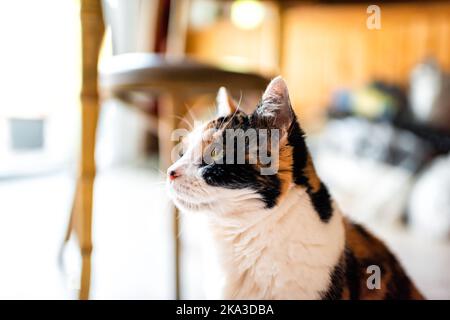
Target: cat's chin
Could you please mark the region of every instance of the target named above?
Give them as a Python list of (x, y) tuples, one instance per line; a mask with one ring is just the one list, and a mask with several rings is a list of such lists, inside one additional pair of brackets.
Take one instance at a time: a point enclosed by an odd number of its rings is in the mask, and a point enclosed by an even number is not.
[(207, 203), (194, 203), (184, 199), (176, 195), (172, 195), (172, 199), (176, 206), (181, 210), (188, 213), (199, 213), (203, 212), (203, 213), (212, 211), (211, 210), (211, 204)]

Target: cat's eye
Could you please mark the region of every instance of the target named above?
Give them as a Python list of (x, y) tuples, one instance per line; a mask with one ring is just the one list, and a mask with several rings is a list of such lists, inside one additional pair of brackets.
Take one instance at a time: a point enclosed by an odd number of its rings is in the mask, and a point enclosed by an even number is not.
[(223, 150), (221, 150), (213, 149), (211, 152), (211, 158), (215, 161), (216, 161), (220, 160), (223, 156)]
[(182, 149), (181, 147), (178, 151), (178, 155), (180, 158), (183, 157), (184, 153), (183, 147)]

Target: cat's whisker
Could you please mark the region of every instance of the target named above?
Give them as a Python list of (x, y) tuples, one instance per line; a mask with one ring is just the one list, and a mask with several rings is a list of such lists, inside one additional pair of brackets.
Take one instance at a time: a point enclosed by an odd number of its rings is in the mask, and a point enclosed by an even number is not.
[(240, 96), (237, 106), (236, 110), (237, 109), (238, 111), (240, 108), (240, 106), (242, 102), (243, 95), (243, 91), (241, 89), (240, 91)]
[(194, 122), (194, 124), (197, 120), (198, 122), (198, 119), (194, 113), (193, 114), (192, 108), (187, 108), (187, 110), (188, 114), (189, 114)]
[[(186, 123), (189, 129), (190, 130), (194, 129), (193, 128), (192, 124), (188, 122), (188, 120), (180, 116), (176, 115), (170, 115), (171, 118), (176, 119), (180, 121), (180, 123)], [(178, 125), (177, 126), (178, 128)]]

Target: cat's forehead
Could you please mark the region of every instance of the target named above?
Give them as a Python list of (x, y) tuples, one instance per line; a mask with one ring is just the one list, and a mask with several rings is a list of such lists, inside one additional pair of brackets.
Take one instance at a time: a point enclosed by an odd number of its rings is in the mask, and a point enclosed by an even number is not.
[(248, 115), (241, 111), (237, 110), (236, 112), (228, 115), (219, 117), (209, 122), (207, 126), (208, 129), (214, 129), (218, 130), (229, 129), (246, 129), (250, 127), (250, 119)]
[(250, 117), (243, 112), (237, 110), (235, 113), (225, 116), (218, 117), (205, 123), (201, 123), (196, 126), (189, 134), (187, 138), (184, 142), (191, 146), (199, 146), (211, 143), (217, 139), (220, 139), (226, 130), (235, 130), (240, 129), (245, 131), (251, 127), (251, 121)]
[(211, 121), (209, 122), (203, 123), (196, 126), (189, 134), (186, 141), (190, 146), (200, 146), (206, 143), (210, 142), (220, 135), (222, 130), (216, 128), (216, 127)]

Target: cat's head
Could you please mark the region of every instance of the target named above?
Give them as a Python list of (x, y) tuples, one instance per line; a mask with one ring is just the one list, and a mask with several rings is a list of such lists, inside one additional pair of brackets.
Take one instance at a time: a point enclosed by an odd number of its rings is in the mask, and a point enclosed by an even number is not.
[(188, 211), (211, 211), (224, 214), (235, 212), (268, 209), (276, 206), (296, 179), (295, 168), (298, 161), (306, 161), (306, 147), (304, 143), (303, 136), (290, 102), (288, 90), (285, 81), (280, 77), (276, 77), (268, 86), (253, 114), (247, 114), (240, 110), (224, 88), (220, 89), (217, 98), (217, 117), (209, 122), (197, 127), (183, 140), (183, 154), (167, 171), (167, 180), (170, 194), (175, 203), (180, 209)]

